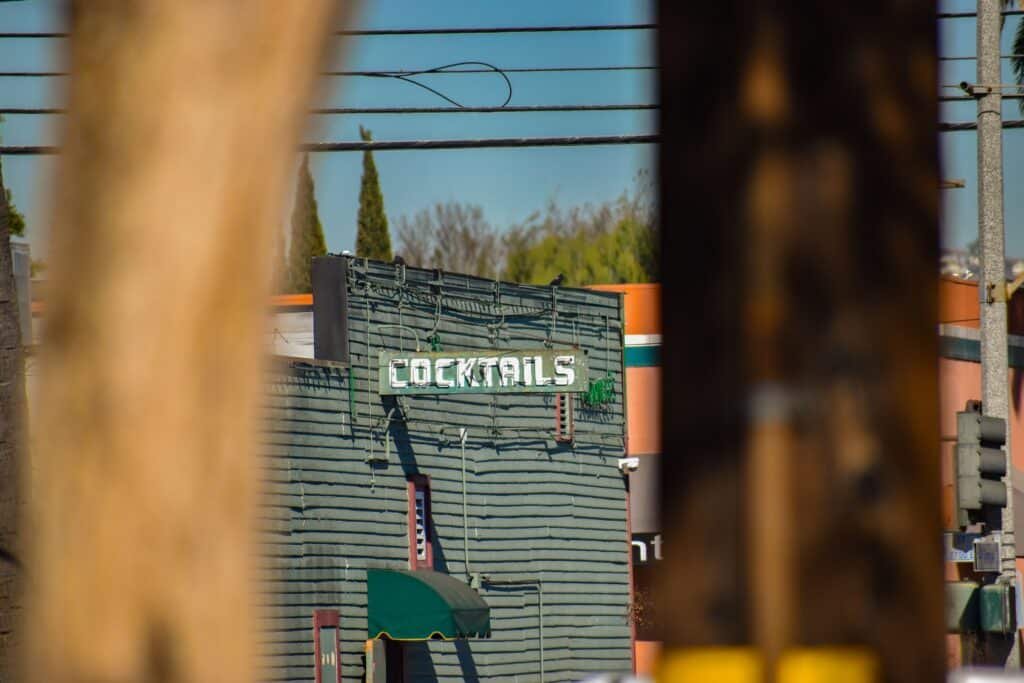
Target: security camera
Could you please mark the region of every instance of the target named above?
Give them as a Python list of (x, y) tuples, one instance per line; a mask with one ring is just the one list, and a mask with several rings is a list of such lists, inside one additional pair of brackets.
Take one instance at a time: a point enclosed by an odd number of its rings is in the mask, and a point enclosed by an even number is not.
[(638, 470), (640, 462), (638, 457), (618, 458), (618, 469), (625, 475)]

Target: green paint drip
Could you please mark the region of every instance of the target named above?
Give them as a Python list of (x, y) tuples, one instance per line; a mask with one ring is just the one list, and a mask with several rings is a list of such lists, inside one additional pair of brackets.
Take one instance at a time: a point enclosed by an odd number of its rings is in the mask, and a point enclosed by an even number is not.
[(590, 380), (587, 390), (583, 393), (582, 399), (585, 405), (592, 407), (598, 407), (610, 403), (614, 400), (615, 392), (615, 384), (613, 375), (610, 373), (606, 376), (596, 380)]

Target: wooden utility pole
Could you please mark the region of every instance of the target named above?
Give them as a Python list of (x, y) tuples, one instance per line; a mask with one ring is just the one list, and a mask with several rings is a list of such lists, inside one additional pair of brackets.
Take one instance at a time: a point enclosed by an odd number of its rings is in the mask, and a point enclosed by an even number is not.
[(41, 417), (34, 463), (29, 565), (28, 675), (31, 681), (249, 682), (255, 679), (257, 550), (254, 535), (258, 449), (255, 432), (261, 393), (262, 337), (272, 264), (274, 230), (279, 229), (290, 171), (318, 72), (340, 18), (336, 1), (154, 0), (129, 6), (112, 0), (72, 2), (70, 17), (68, 115), (64, 127), (50, 256), (52, 280), (42, 361)]
[[(660, 588), (667, 653), (709, 653), (708, 646), (754, 646), (745, 653), (771, 678), (803, 648), (816, 648), (818, 673), (855, 663), (867, 679), (879, 663), (886, 681), (940, 681), (944, 673), (937, 388), (936, 296), (938, 271), (935, 3), (925, 1), (849, 3), (659, 3), (662, 133), (660, 172), (665, 341), (663, 518), (666, 556)], [(727, 656), (706, 660), (722, 666)]]

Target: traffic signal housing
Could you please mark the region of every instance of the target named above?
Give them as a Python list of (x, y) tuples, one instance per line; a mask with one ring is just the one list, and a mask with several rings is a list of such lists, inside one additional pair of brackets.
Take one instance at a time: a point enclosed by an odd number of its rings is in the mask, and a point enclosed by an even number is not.
[(1000, 418), (981, 415), (980, 403), (970, 402), (967, 410), (957, 413), (957, 441), (954, 453), (954, 484), (958, 526), (962, 528), (990, 519), (987, 511), (1006, 507), (1008, 495), (1006, 485), (1003, 480), (1007, 470), (1005, 446), (1006, 442), (1006, 421)]

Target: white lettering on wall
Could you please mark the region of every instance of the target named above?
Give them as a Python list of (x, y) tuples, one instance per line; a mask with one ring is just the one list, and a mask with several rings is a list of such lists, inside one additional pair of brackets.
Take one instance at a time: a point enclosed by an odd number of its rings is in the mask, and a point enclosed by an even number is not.
[(541, 386), (550, 384), (554, 381), (552, 377), (545, 377), (543, 374), (543, 357), (539, 356), (534, 356), (535, 378), (535, 382), (537, 386)]
[(499, 366), (501, 386), (514, 386), (519, 383), (520, 375), (520, 370), (519, 359), (515, 357), (502, 357), (499, 362)]
[(398, 368), (403, 368), (408, 366), (408, 361), (405, 359), (391, 359), (389, 365), (389, 378), (390, 386), (396, 388), (404, 388), (408, 386), (407, 382), (398, 378)]
[(480, 373), (483, 378), (484, 385), (488, 387), (494, 386), (493, 381), (493, 374), (492, 370), (498, 365), (498, 358), (494, 357), (479, 358)]
[(446, 377), (442, 371), (455, 365), (455, 360), (451, 358), (438, 358), (434, 364), (434, 371), (435, 383), (438, 387), (447, 388), (455, 387), (455, 379)]
[(410, 363), (410, 383), (415, 386), (427, 386), (430, 382), (430, 374), (431, 364), (428, 358), (413, 358)]
[(567, 355), (563, 355), (554, 357), (554, 368), (555, 374), (554, 383), (559, 386), (567, 386), (573, 384), (575, 380), (575, 369), (574, 367), (575, 357)]
[(528, 355), (511, 354), (503, 356), (460, 356), (454, 351), (452, 355), (434, 354), (422, 354), (387, 359), (386, 381), (392, 389), (430, 389), (455, 392), (466, 389), (495, 390), (502, 388), (530, 391), (529, 387), (546, 387), (553, 391), (572, 390), (580, 378), (580, 367), (585, 365), (585, 358), (577, 362), (576, 354), (569, 351), (542, 352), (533, 351)]
[(647, 545), (642, 541), (633, 540), (631, 543), (633, 547), (639, 549), (639, 562), (643, 563), (647, 562)]
[(523, 383), (527, 386), (533, 386), (533, 365), (532, 358), (528, 357), (522, 358), (523, 368)]
[(472, 387), (479, 386), (479, 382), (473, 373), (477, 360), (476, 358), (462, 358), (457, 360), (457, 387)]

